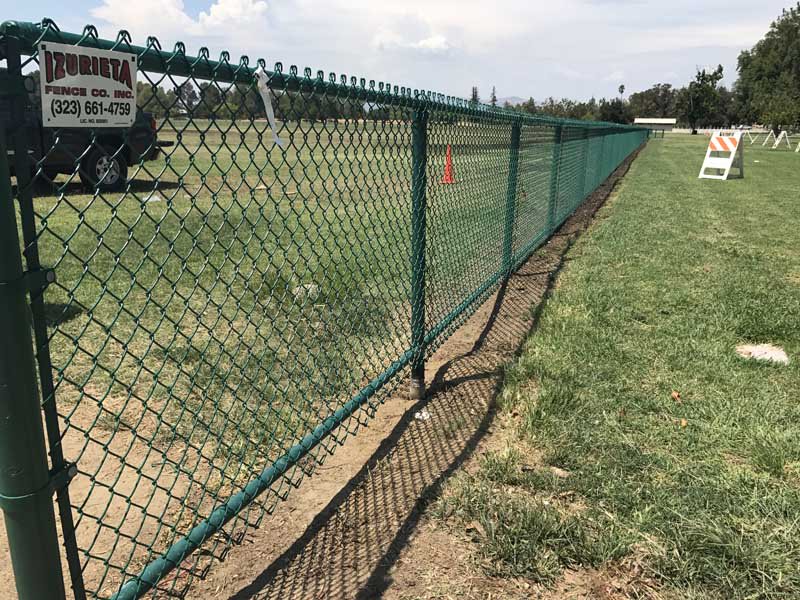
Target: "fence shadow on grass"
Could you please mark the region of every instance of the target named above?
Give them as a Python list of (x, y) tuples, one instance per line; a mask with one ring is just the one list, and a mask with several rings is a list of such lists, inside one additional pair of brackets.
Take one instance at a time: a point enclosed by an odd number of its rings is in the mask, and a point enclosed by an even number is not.
[[(630, 163), (632, 156), (584, 203), (539, 252), (533, 255), (499, 290), (479, 336), (468, 349), (441, 366), (430, 385), (427, 398), (408, 411), (368, 461), (315, 519), (295, 543), (253, 580), (229, 597), (233, 600), (335, 599), (379, 597), (392, 581), (389, 572), (416, 529), (425, 507), (437, 496), (444, 481), (469, 458), (492, 424), (505, 365), (518, 354), (522, 344), (535, 326), (540, 311), (571, 244), (590, 222)], [(418, 421), (413, 414), (424, 407), (431, 419)]]
[[(32, 183), (31, 191), (34, 198), (41, 198), (56, 197), (62, 194), (69, 197), (84, 195), (92, 196), (95, 189), (82, 183), (77, 175), (58, 175), (54, 180), (41, 173)], [(161, 195), (165, 198), (170, 198), (177, 194), (181, 186), (179, 182), (152, 178), (140, 173), (134, 178), (129, 180), (123, 190), (129, 194), (138, 194), (142, 200), (146, 200), (153, 195)], [(111, 199), (119, 197), (123, 192), (106, 192), (102, 194)]]

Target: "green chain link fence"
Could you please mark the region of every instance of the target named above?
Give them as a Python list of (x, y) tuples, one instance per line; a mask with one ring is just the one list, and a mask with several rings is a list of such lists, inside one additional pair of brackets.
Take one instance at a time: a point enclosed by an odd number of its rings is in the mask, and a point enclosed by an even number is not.
[[(0, 434), (0, 495), (21, 599), (63, 597), (66, 582), (75, 597), (131, 599), (148, 594), (185, 595), (192, 581), (266, 514), (369, 418), (402, 381), (411, 381), (411, 395), (424, 394), (424, 362), (512, 270), (519, 266), (647, 137), (647, 130), (617, 125), (537, 117), (383, 83), (281, 68), (266, 72), (284, 148), (274, 144), (255, 76), (265, 62), (187, 55), (182, 43), (165, 52), (153, 37), (139, 48), (124, 31), (114, 41), (100, 39), (92, 26), (70, 35), (46, 19), (40, 24), (6, 22), (0, 28), (0, 58), (4, 60), (0, 101), (9, 118), (0, 134), (0, 227), (0, 407), (5, 417)], [(138, 121), (152, 129), (141, 149), (141, 127), (121, 132), (118, 139), (100, 128), (76, 143), (74, 130), (40, 128), (36, 103), (38, 46), (43, 42), (125, 51), (138, 56)], [(450, 153), (452, 184), (443, 174)]]

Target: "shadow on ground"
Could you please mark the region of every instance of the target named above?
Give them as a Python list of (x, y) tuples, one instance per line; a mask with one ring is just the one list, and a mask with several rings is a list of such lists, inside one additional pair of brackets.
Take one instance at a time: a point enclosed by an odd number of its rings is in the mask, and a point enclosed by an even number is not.
[[(447, 477), (462, 465), (485, 435), (494, 418), (496, 399), (503, 377), (503, 368), (519, 353), (522, 343), (535, 327), (538, 314), (574, 240), (583, 232), (630, 163), (630, 158), (578, 210), (543, 247), (522, 266), (474, 318), (483, 318), (484, 325), (474, 344), (440, 367), (433, 378), (427, 398), (404, 416), (363, 467), (332, 500), (290, 548), (235, 593), (225, 596), (234, 600), (339, 599), (380, 597), (391, 582), (389, 571), (414, 532), (426, 505), (435, 498)], [(415, 412), (424, 408), (431, 415), (426, 421), (415, 418)]]
[[(44, 175), (39, 175), (33, 182), (30, 189), (33, 198), (43, 198), (63, 195), (70, 197), (81, 195), (93, 195), (94, 189), (90, 186), (84, 185), (76, 175), (69, 176), (65, 181), (61, 175), (57, 180), (50, 179)], [(160, 194), (167, 199), (173, 197), (181, 187), (178, 182), (140, 178), (129, 180), (124, 190), (117, 192), (106, 192), (105, 194), (110, 196), (132, 193), (142, 195), (144, 200), (152, 194)], [(13, 193), (16, 194), (16, 187)]]

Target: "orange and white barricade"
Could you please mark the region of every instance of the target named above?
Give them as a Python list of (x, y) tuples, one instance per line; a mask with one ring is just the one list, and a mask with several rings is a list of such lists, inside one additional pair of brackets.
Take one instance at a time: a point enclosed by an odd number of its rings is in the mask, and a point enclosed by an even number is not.
[(738, 131), (722, 134), (718, 130), (710, 138), (705, 158), (698, 178), (717, 179), (724, 180), (729, 178), (731, 170), (735, 166), (739, 171), (738, 177), (744, 177), (742, 132)]

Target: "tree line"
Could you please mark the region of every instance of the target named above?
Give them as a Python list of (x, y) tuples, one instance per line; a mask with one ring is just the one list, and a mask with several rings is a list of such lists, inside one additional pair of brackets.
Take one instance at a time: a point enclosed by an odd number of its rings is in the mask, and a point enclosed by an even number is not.
[[(187, 80), (170, 90), (150, 83), (137, 82), (137, 104), (140, 110), (152, 113), (156, 117), (171, 117), (190, 116), (194, 118), (209, 119), (266, 118), (266, 112), (261, 96), (253, 85), (237, 84), (223, 87), (213, 82), (203, 82), (195, 86), (191, 80)], [(349, 98), (338, 98), (289, 92), (279, 92), (273, 102), (273, 109), (277, 119), (282, 120), (349, 118), (362, 118), (372, 110), (360, 101)]]
[[(723, 77), (723, 66), (698, 70), (693, 80), (680, 88), (674, 88), (671, 84), (657, 83), (648, 89), (631, 94), (628, 99), (623, 99), (624, 86), (620, 87), (620, 98), (592, 100), (581, 102), (564, 98), (557, 100), (551, 97), (537, 103), (532, 97), (527, 101), (513, 106), (506, 104), (506, 108), (564, 118), (599, 120), (630, 124), (635, 117), (676, 118), (679, 125), (694, 129), (747, 124), (759, 124), (775, 128), (800, 128), (800, 1), (796, 6), (784, 10), (779, 18), (772, 23), (765, 37), (750, 50), (740, 52), (737, 65), (738, 79), (731, 89), (719, 84)], [(478, 96), (477, 88), (473, 88), (473, 97)]]
[(525, 102), (514, 106), (506, 104), (507, 108), (563, 118), (604, 121), (627, 124), (632, 123), (635, 117), (664, 118), (676, 118), (679, 125), (695, 128), (727, 125), (743, 123), (737, 114), (734, 92), (719, 84), (723, 74), (722, 66), (718, 66), (714, 71), (700, 70), (693, 81), (678, 90), (668, 83), (657, 83), (648, 89), (630, 94), (627, 99), (623, 98), (624, 86), (620, 86), (620, 97), (609, 99), (603, 98), (599, 100), (592, 98), (587, 101), (575, 101), (567, 98), (557, 99), (550, 97), (538, 103), (532, 98)]

